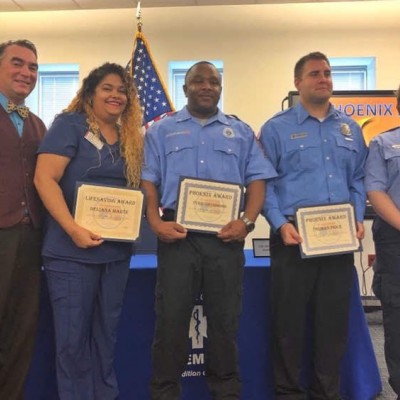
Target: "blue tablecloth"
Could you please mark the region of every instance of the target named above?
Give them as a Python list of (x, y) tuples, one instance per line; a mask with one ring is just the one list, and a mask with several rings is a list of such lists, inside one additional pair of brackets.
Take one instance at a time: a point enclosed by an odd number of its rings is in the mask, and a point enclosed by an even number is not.
[[(148, 383), (151, 371), (150, 351), (154, 325), (154, 288), (156, 276), (155, 269), (156, 259), (154, 255), (139, 255), (132, 258), (131, 269), (120, 324), (117, 343), (115, 365), (120, 387), (119, 400), (149, 400)], [(273, 399), (270, 339), (270, 305), (268, 289), (270, 280), (269, 258), (254, 258), (251, 251), (246, 250), (246, 265), (244, 277), (243, 308), (238, 339), (240, 352), (240, 362), (243, 385), (241, 400), (264, 400)], [(341, 388), (343, 400), (372, 400), (382, 389), (379, 373), (358, 290), (358, 281), (355, 274), (350, 319), (348, 346), (342, 365)], [(26, 400), (57, 400), (56, 383), (54, 364), (54, 342), (51, 312), (45, 282), (42, 289), (40, 318), (36, 349), (30, 373), (26, 385)], [(203, 358), (201, 349), (197, 349), (192, 352), (183, 380), (183, 400), (210, 400), (203, 375), (201, 376)]]

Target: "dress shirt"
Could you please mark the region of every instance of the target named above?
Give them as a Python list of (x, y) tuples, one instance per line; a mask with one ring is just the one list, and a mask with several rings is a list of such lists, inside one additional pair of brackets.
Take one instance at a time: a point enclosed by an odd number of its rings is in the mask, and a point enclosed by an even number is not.
[(364, 216), (366, 197), (363, 181), (364, 173), (364, 163), (367, 151), (362, 132), (357, 123), (343, 113), (337, 110), (331, 105), (326, 118), (321, 121), (311, 116), (300, 103), (293, 107), (277, 114), (262, 126), (260, 140), (265, 149), (267, 155), (278, 173), (278, 177), (270, 182), (267, 192), (264, 210), (264, 214), (271, 225), (276, 230), (287, 221), (287, 216), (293, 216), (297, 207), (346, 202), (350, 202), (354, 205), (357, 220), (362, 221)]
[(142, 171), (142, 179), (151, 182), (158, 188), (161, 206), (165, 208), (176, 209), (176, 204), (180, 177), (188, 177), (214, 180), (238, 184), (246, 186), (254, 180), (263, 180), (276, 176), (276, 172), (264, 155), (251, 128), (246, 124), (235, 117), (224, 114), (220, 111), (206, 122), (200, 121), (191, 115), (186, 107), (181, 110), (159, 121), (151, 126), (145, 135), (145, 164)]
[[(24, 119), (19, 115), (17, 111), (14, 111), (9, 114), (9, 116), (13, 124), (17, 130), (19, 135), (21, 136), (23, 131), (24, 123)], [(7, 112), (7, 106), (8, 100), (0, 91), (0, 104)]]
[(381, 191), (387, 193), (400, 210), (400, 128), (400, 127), (386, 132), (377, 136), (370, 142), (369, 149), (369, 154), (366, 163), (366, 172), (365, 183), (367, 191)]

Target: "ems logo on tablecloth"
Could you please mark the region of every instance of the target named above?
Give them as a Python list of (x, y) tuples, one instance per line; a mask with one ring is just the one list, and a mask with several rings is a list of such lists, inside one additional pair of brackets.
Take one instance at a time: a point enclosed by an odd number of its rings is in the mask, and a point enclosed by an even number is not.
[(191, 349), (188, 360), (186, 370), (182, 373), (182, 377), (196, 377), (204, 375), (204, 343), (207, 336), (207, 319), (203, 311), (203, 306), (198, 304), (194, 306), (190, 323), (189, 333), (189, 337), (191, 345)]

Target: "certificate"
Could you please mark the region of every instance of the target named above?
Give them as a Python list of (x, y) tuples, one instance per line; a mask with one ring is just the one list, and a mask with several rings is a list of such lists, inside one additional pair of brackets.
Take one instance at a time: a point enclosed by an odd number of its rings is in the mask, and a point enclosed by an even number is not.
[(239, 216), (242, 193), (242, 186), (237, 184), (199, 179), (195, 178), (183, 177), (180, 183), (176, 215), (176, 222), (180, 224), (189, 230), (207, 233), (213, 233), (217, 232), (229, 222), (238, 218)]
[(354, 209), (352, 205), (348, 203), (340, 203), (320, 206), (302, 207), (297, 209), (295, 216), (296, 223), (298, 231), (303, 240), (300, 247), (302, 258), (331, 255), (359, 251), (361, 248), (360, 242), (356, 235), (357, 230)]
[(135, 190), (126, 188), (95, 185), (79, 183), (76, 192), (75, 210), (74, 217), (77, 224), (99, 235), (105, 240), (126, 241), (133, 241), (137, 239), (139, 235), (142, 217), (143, 199), (143, 193), (139, 190)]

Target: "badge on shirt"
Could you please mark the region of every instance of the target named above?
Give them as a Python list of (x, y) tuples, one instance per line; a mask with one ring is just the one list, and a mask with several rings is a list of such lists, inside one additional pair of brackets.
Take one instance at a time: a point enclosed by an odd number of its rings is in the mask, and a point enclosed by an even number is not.
[(341, 132), (342, 134), (346, 136), (348, 136), (352, 134), (350, 127), (347, 123), (342, 123), (340, 124)]
[(302, 133), (294, 133), (290, 135), (290, 139), (299, 139), (304, 138), (308, 136), (308, 133), (304, 132), (300, 132)]
[(393, 144), (391, 147), (395, 149), (400, 149), (400, 144)]
[(84, 136), (86, 140), (87, 140), (99, 150), (100, 150), (103, 148), (104, 144), (100, 139), (99, 137), (98, 137), (93, 133), (89, 131)]
[(223, 135), (228, 138), (232, 138), (236, 136), (235, 135), (234, 131), (230, 128), (225, 128), (223, 131)]

